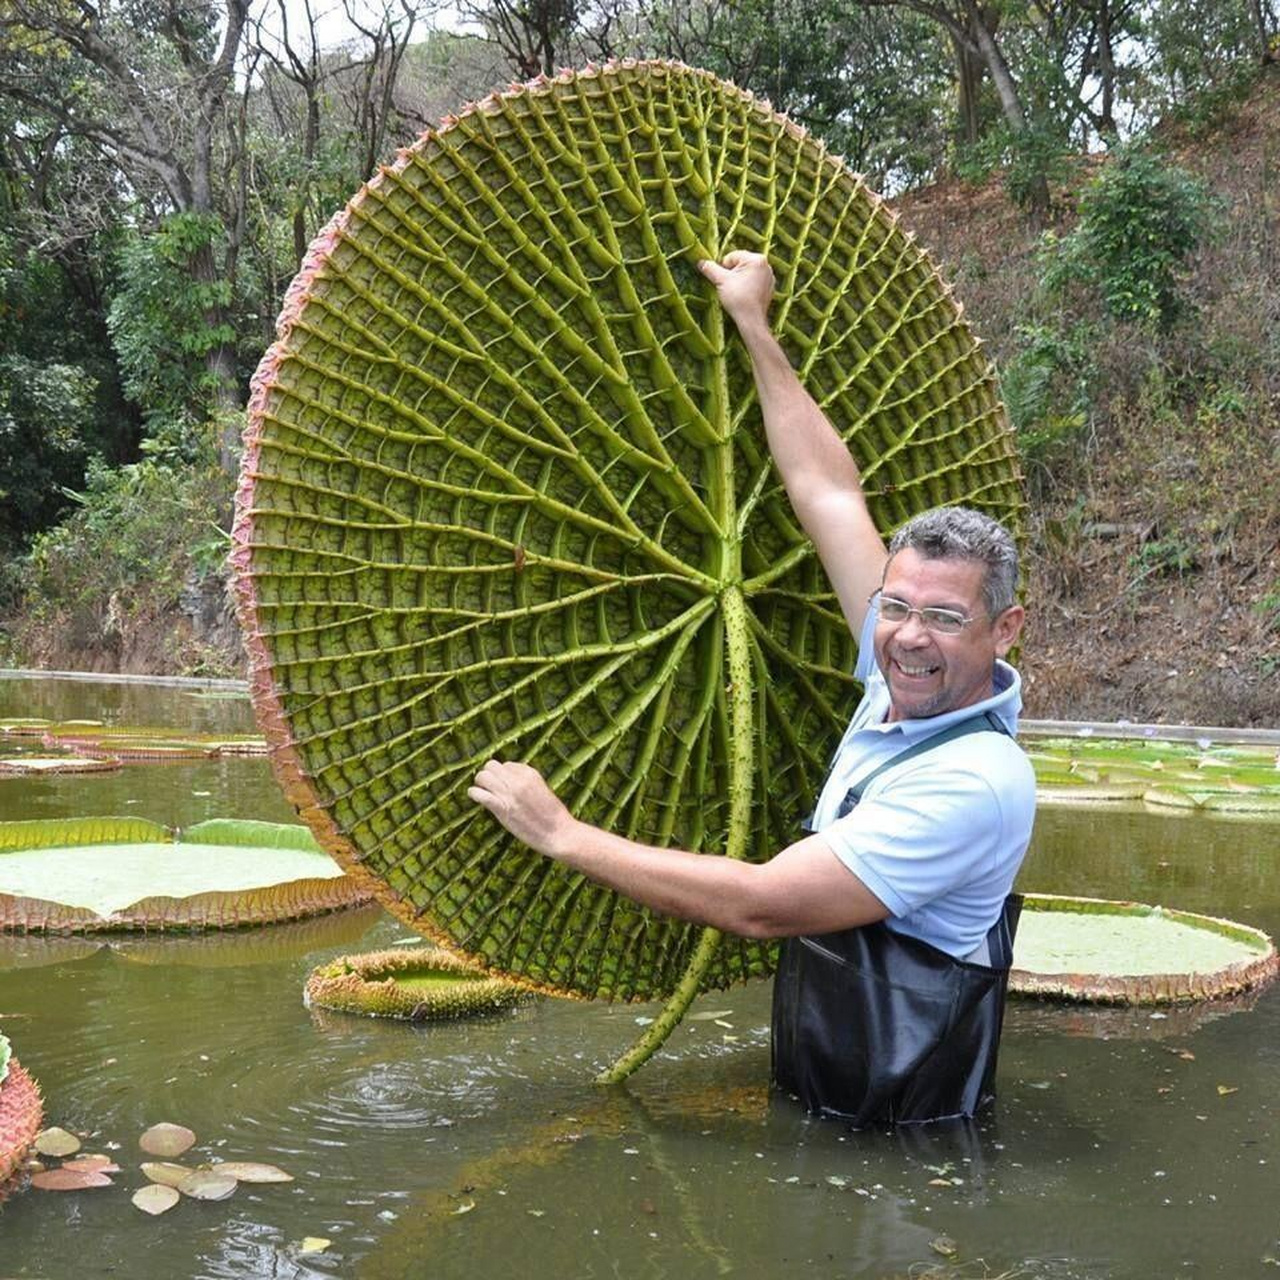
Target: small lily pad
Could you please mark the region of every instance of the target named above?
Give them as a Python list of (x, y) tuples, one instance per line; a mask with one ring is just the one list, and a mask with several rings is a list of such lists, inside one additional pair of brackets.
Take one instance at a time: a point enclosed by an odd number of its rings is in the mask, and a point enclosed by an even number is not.
[(195, 1170), (179, 1164), (168, 1162), (146, 1162), (141, 1165), (141, 1172), (153, 1183), (175, 1188), (192, 1174)]
[(111, 1178), (97, 1171), (75, 1170), (63, 1168), (47, 1169), (33, 1175), (31, 1181), (31, 1185), (43, 1190), (54, 1191), (73, 1191), (113, 1185)]
[(34, 1143), (35, 1150), (46, 1156), (60, 1157), (74, 1154), (81, 1146), (81, 1140), (61, 1127), (50, 1127), (38, 1134)]
[(131, 1201), (136, 1207), (152, 1216), (157, 1216), (172, 1208), (181, 1198), (180, 1194), (174, 1187), (153, 1182), (135, 1192)]
[(257, 1184), (285, 1183), (294, 1181), (294, 1177), (276, 1166), (264, 1163), (241, 1161), (226, 1161), (213, 1165), (212, 1172), (224, 1176), (233, 1178), (238, 1182)]
[(229, 1198), (235, 1191), (238, 1184), (235, 1179), (207, 1170), (198, 1170), (191, 1173), (178, 1185), (177, 1190), (182, 1194), (194, 1199), (209, 1201), (219, 1201)]
[(196, 1142), (196, 1136), (193, 1131), (182, 1126), (166, 1122), (162, 1122), (151, 1127), (140, 1138), (140, 1147), (149, 1154), (164, 1157), (173, 1157), (183, 1154)]
[(331, 1243), (331, 1239), (318, 1237), (305, 1237), (299, 1244), (296, 1251), (300, 1254), (319, 1253), (327, 1249)]

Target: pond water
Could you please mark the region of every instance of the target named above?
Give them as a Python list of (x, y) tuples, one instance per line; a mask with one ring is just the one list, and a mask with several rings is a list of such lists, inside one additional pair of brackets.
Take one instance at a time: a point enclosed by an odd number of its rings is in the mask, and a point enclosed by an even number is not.
[[(0, 1209), (0, 1276), (53, 1280), (112, 1275), (178, 1278), (489, 1276), (582, 1277), (901, 1277), (1241, 1277), (1272, 1275), (1280, 1255), (1280, 1154), (1276, 1142), (1280, 1062), (1280, 983), (1252, 1000), (1186, 1015), (1012, 1004), (1004, 1038), (997, 1109), (976, 1128), (851, 1134), (768, 1095), (768, 984), (704, 996), (658, 1057), (624, 1088), (601, 1090), (590, 1079), (631, 1042), (655, 1008), (546, 1000), (485, 1020), (418, 1028), (305, 1010), (300, 995), (308, 970), (334, 954), (389, 945), (407, 932), (375, 907), (289, 927), (204, 938), (0, 939), (0, 1025), (43, 1088), (48, 1122), (92, 1133), (85, 1150), (111, 1149), (126, 1169), (137, 1167), (139, 1133), (161, 1119), (191, 1126), (199, 1140), (187, 1163), (209, 1158), (273, 1161), (297, 1177), (289, 1186), (243, 1187), (225, 1203), (186, 1201), (154, 1221), (128, 1203), (142, 1175), (125, 1171), (113, 1188), (66, 1195), (28, 1191)], [(1022, 889), (1131, 898), (1219, 914), (1280, 933), (1280, 826), (1119, 808), (1042, 808)], [(213, 815), (289, 819), (262, 759), (134, 766), (114, 775), (0, 780), (0, 819), (119, 812), (182, 825)], [(228, 731), (252, 724), (244, 701), (192, 697), (184, 690), (0, 680), (0, 715), (80, 716)], [(305, 1236), (330, 1240), (323, 1253), (301, 1252)]]

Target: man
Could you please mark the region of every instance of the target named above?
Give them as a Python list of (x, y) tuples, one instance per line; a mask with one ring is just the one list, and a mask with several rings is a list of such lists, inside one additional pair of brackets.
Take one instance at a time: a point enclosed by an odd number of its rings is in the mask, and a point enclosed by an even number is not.
[(869, 515), (855, 463), (834, 429), (800, 383), (767, 321), (774, 276), (764, 256), (735, 250), (719, 263), (700, 263), (751, 356), (769, 446), (799, 520), (811, 537), (859, 646), (858, 674), (866, 691), (837, 753), (807, 833), (762, 866), (641, 844), (576, 821), (535, 770), (521, 763), (488, 761), (468, 794), (531, 848), (662, 913), (755, 938), (787, 938), (774, 990), (774, 1077), (809, 1108), (866, 1124), (971, 1115), (991, 1091), (1016, 912), (1005, 905), (1030, 836), (1034, 806), (1034, 773), (1011, 737), (1020, 705), (1020, 678), (1002, 659), (1017, 640), (1024, 612), (1014, 601), (1018, 556), (1006, 530), (985, 516), (958, 508), (929, 512), (898, 531), (887, 551)]

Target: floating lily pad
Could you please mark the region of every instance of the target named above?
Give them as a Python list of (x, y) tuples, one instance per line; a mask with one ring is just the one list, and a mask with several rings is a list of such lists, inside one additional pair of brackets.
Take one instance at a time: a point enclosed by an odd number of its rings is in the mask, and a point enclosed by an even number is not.
[(196, 1140), (196, 1135), (189, 1128), (168, 1122), (162, 1122), (150, 1127), (140, 1138), (139, 1144), (146, 1153), (167, 1158), (181, 1155), (192, 1147)]
[(170, 1187), (175, 1189), (196, 1170), (183, 1165), (167, 1161), (142, 1162), (141, 1171), (151, 1182)]
[(112, 755), (99, 758), (90, 758), (73, 755), (60, 756), (0, 756), (0, 775), (39, 775), (82, 774), (114, 772), (121, 768), (120, 760)]
[(105, 1174), (97, 1171), (71, 1169), (64, 1166), (58, 1168), (43, 1170), (34, 1174), (31, 1179), (31, 1186), (48, 1191), (66, 1192), (105, 1187), (114, 1185), (112, 1179)]
[(54, 1157), (63, 1157), (71, 1155), (80, 1150), (82, 1144), (79, 1138), (65, 1129), (55, 1126), (41, 1131), (36, 1137), (34, 1144), (35, 1150), (42, 1155)]
[(1205, 1000), (1246, 991), (1274, 978), (1279, 961), (1272, 940), (1258, 929), (1213, 917), (1137, 903), (1044, 895), (1027, 895), (1017, 933), (1009, 988), (1012, 993), (1049, 998), (1117, 1004), (1158, 1004)]
[(1028, 753), (1036, 773), (1038, 794), (1050, 803), (1087, 803), (1138, 798), (1149, 804), (1176, 810), (1280, 816), (1280, 762), (1275, 747), (1242, 744), (1215, 745), (1147, 739), (1135, 740), (1088, 737), (1028, 739)]
[(361, 1014), (417, 1020), (452, 1018), (499, 1011), (531, 998), (529, 989), (491, 974), (437, 947), (390, 950), (339, 957), (314, 969), (306, 982), (304, 997), (307, 1004)]
[(238, 1182), (253, 1184), (269, 1184), (294, 1182), (294, 1177), (275, 1165), (257, 1162), (241, 1161), (229, 1161), (213, 1163), (211, 1171), (222, 1176), (233, 1178)]
[(136, 1207), (153, 1216), (166, 1212), (179, 1202), (181, 1198), (180, 1193), (174, 1187), (157, 1183), (153, 1183), (136, 1191), (131, 1198)]
[(114, 929), (153, 929), (226, 928), (294, 919), (367, 901), (372, 893), (323, 854), (306, 828), (284, 824), (216, 822), (195, 827), (175, 840), (165, 828), (141, 820), (110, 818), (0, 823), (0, 930), (51, 930), (85, 932)]

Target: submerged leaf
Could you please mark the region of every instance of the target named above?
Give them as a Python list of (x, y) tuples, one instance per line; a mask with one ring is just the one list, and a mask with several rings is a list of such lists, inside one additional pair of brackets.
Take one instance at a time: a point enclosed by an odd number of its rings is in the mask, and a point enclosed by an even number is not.
[(230, 1197), (235, 1191), (238, 1184), (235, 1178), (207, 1170), (198, 1170), (191, 1173), (177, 1185), (177, 1189), (181, 1194), (194, 1199), (209, 1201), (219, 1201)]
[(106, 1175), (95, 1170), (77, 1170), (61, 1167), (37, 1172), (32, 1176), (31, 1185), (40, 1189), (52, 1191), (72, 1191), (109, 1186), (113, 1185), (112, 1179)]

